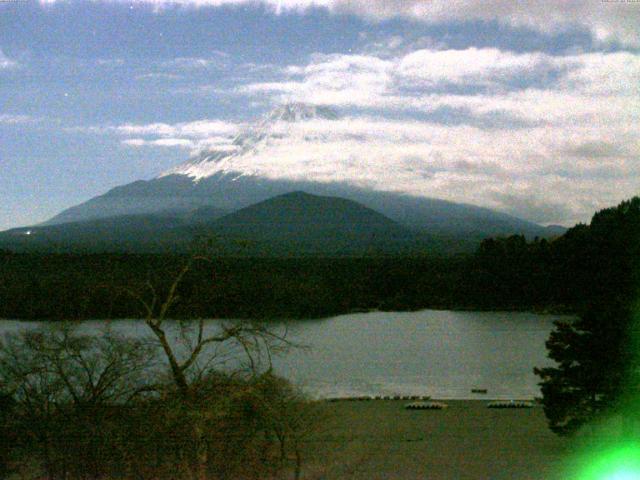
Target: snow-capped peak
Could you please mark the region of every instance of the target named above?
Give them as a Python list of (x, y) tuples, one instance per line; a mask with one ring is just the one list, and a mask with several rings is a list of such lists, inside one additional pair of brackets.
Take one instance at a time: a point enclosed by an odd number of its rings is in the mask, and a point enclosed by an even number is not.
[(327, 121), (335, 120), (339, 118), (336, 112), (328, 107), (298, 102), (294, 102), (278, 106), (266, 115), (261, 121), (246, 129), (231, 140), (228, 145), (214, 147), (203, 150), (186, 162), (162, 173), (160, 177), (171, 175), (186, 175), (197, 181), (210, 176), (221, 173), (232, 173), (237, 176), (240, 170), (245, 174), (252, 174), (252, 168), (239, 169), (238, 161), (239, 157), (246, 158), (257, 154), (274, 142), (281, 142), (292, 135), (292, 129), (295, 125), (314, 120)]
[(316, 119), (334, 120), (338, 118), (338, 116), (335, 111), (328, 107), (297, 102), (282, 105), (276, 108), (269, 113), (266, 119), (271, 122), (279, 121), (294, 122)]

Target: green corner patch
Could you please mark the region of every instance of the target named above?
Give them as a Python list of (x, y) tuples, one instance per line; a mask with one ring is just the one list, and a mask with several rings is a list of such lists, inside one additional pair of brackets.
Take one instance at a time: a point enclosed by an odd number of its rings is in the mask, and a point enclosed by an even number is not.
[(623, 444), (607, 447), (586, 453), (583, 458), (583, 465), (576, 476), (571, 478), (578, 480), (640, 480), (640, 443), (636, 442), (631, 442)]

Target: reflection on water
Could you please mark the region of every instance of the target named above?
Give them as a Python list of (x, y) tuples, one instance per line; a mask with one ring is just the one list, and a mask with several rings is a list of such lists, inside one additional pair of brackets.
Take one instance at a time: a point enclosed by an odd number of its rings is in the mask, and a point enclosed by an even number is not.
[[(539, 395), (538, 380), (533, 373), (533, 367), (547, 365), (545, 342), (558, 316), (505, 312), (458, 312), (425, 310), (417, 312), (379, 312), (345, 315), (322, 320), (311, 320), (289, 323), (287, 337), (297, 343), (307, 345), (305, 349), (294, 349), (285, 356), (273, 359), (275, 371), (300, 385), (311, 395), (321, 397), (373, 395), (430, 395), (435, 398), (532, 398)], [(113, 328), (138, 336), (147, 334), (145, 325), (138, 321), (112, 322)], [(5, 321), (0, 324), (0, 333), (34, 327), (36, 323)], [(83, 329), (99, 331), (100, 322), (86, 322)], [(488, 394), (473, 394), (471, 389), (486, 389)], [(215, 328), (216, 320), (211, 320), (208, 327)]]

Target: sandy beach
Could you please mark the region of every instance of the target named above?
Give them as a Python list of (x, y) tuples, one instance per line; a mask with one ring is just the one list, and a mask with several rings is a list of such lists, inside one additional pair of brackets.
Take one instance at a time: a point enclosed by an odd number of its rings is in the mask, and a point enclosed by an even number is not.
[(571, 450), (570, 441), (554, 434), (548, 429), (541, 405), (526, 409), (487, 409), (488, 400), (444, 400), (449, 408), (432, 411), (411, 411), (404, 408), (408, 401), (396, 400), (322, 402), (321, 408), (326, 416), (319, 433), (314, 435), (307, 452), (302, 478), (327, 479), (450, 479), (454, 480), (473, 479), (551, 480), (565, 478), (563, 464)]

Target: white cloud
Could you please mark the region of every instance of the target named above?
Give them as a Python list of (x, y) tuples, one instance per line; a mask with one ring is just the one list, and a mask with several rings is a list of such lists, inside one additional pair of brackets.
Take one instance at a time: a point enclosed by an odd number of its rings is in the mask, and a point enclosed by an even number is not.
[[(635, 193), (640, 179), (640, 143), (636, 134), (634, 151), (626, 151), (580, 143), (587, 138), (610, 138), (625, 142), (614, 126), (610, 128), (582, 126), (572, 130), (572, 136), (567, 136), (567, 130), (542, 126), (519, 130), (488, 130), (468, 125), (448, 125), (407, 120), (384, 120), (377, 117), (354, 116), (335, 120), (312, 120), (294, 123), (280, 122), (270, 127), (268, 139), (246, 152), (226, 143), (230, 155), (220, 156), (225, 142), (212, 144), (208, 155), (215, 156), (215, 162), (191, 164), (181, 171), (197, 178), (218, 171), (239, 172), (268, 178), (326, 182), (341, 181), (376, 189), (442, 198), (454, 201), (478, 204), (508, 212), (536, 221), (567, 224), (587, 220), (594, 210), (616, 202)], [(607, 154), (595, 158), (594, 151), (601, 150)]]
[[(158, 8), (172, 6), (199, 7), (215, 7), (231, 5), (240, 5), (263, 4), (274, 9), (277, 14), (289, 10), (302, 10), (313, 7), (320, 7), (333, 8), (336, 2), (333, 0), (138, 0), (138, 3), (143, 3), (150, 4)], [(128, 0), (106, 0), (108, 1), (125, 3)], [(52, 3), (58, 0), (47, 0), (47, 3)]]
[(523, 0), (519, 1), (507, 0), (468, 0), (462, 1), (440, 0), (335, 0), (332, 6), (334, 10), (359, 14), (379, 19), (402, 16), (432, 23), (440, 22), (477, 20), (494, 21), (517, 27), (526, 27), (545, 32), (552, 32), (576, 26), (588, 29), (600, 41), (618, 40), (631, 45), (640, 46), (640, 33), (637, 27), (640, 22), (640, 10), (638, 3), (619, 1), (588, 1), (579, 0), (557, 1)]
[[(463, 0), (459, 1), (443, 0), (138, 0), (138, 3), (150, 4), (160, 10), (170, 6), (203, 7), (216, 7), (228, 5), (241, 5), (264, 4), (278, 13), (291, 10), (304, 10), (310, 8), (326, 8), (333, 12), (354, 14), (375, 20), (380, 20), (397, 17), (403, 17), (428, 23), (437, 23), (455, 21), (471, 21), (475, 20), (494, 21), (516, 27), (525, 27), (544, 32), (556, 32), (569, 28), (581, 27), (590, 31), (595, 39), (602, 42), (617, 41), (633, 46), (640, 46), (640, 6), (636, 1), (612, 0), (577, 0), (555, 1), (525, 0)], [(103, 0), (107, 1), (125, 3), (125, 0)], [(47, 0), (42, 3), (53, 3), (57, 0)]]
[(165, 139), (159, 139), (152, 142), (155, 145), (159, 146), (172, 147), (193, 148), (193, 142), (185, 139), (175, 138), (177, 139), (170, 138)]
[(186, 139), (178, 138), (165, 138), (153, 140), (147, 140), (140, 138), (132, 138), (130, 139), (126, 139), (122, 141), (122, 144), (129, 146), (136, 147), (154, 146), (157, 147), (177, 147), (191, 149), (194, 147), (194, 142), (190, 140)]
[(299, 179), (321, 181), (348, 181), (354, 184), (487, 206), (541, 222), (567, 224), (588, 220), (593, 211), (637, 194), (640, 178), (640, 110), (636, 107), (640, 82), (640, 53), (586, 53), (556, 56), (540, 53), (517, 53), (488, 48), (450, 49), (428, 48), (406, 51), (396, 46), (395, 53), (347, 55), (314, 55), (307, 64), (290, 66), (273, 75), (275, 80), (245, 84), (235, 88), (235, 94), (265, 102), (299, 101), (336, 107), (352, 112), (347, 118), (276, 124), (268, 140), (255, 150), (243, 151), (231, 141), (244, 126), (212, 119), (179, 123), (125, 124), (102, 129), (126, 137), (122, 142), (133, 147), (147, 146), (189, 149), (193, 155), (205, 149), (216, 157), (215, 168), (278, 179)]
[(18, 66), (18, 63), (6, 57), (2, 50), (0, 48), (0, 70), (14, 68)]
[(220, 51), (215, 50), (210, 52), (211, 55), (207, 57), (178, 57), (173, 59), (160, 62), (159, 66), (165, 68), (181, 70), (193, 70), (224, 66), (226, 63), (229, 55)]
[[(64, 129), (68, 131), (96, 134), (115, 134), (123, 138), (121, 144), (131, 147), (155, 147), (184, 148), (195, 152), (207, 148), (215, 148), (221, 151), (229, 149), (233, 139), (242, 128), (242, 124), (232, 123), (220, 120), (203, 119), (195, 121), (171, 124), (162, 122), (143, 124), (126, 123), (120, 125), (108, 126), (70, 127)], [(0, 114), (0, 123), (4, 122), (4, 117), (12, 117)], [(6, 122), (13, 118), (7, 118)]]
[[(418, 50), (396, 58), (382, 59), (375, 56), (351, 55), (317, 56), (307, 66), (290, 66), (286, 71), (289, 75), (281, 81), (261, 82), (237, 87), (238, 94), (270, 95), (277, 101), (303, 100), (311, 103), (349, 107), (407, 110), (429, 113), (444, 108), (465, 110), (474, 115), (506, 114), (524, 122), (561, 123), (614, 121), (627, 130), (640, 113), (631, 107), (630, 98), (638, 97), (640, 81), (640, 55), (631, 53), (593, 53), (563, 56), (555, 56), (538, 53), (521, 54), (493, 49), (468, 48), (463, 50)], [(451, 85), (475, 90), (468, 93), (449, 93)]]
[(95, 133), (109, 133), (114, 132), (121, 136), (127, 137), (120, 142), (128, 147), (157, 147), (180, 148), (188, 149), (193, 152), (213, 148), (219, 151), (233, 150), (231, 143), (240, 130), (241, 125), (217, 120), (202, 119), (197, 121), (172, 124), (162, 123), (140, 124), (123, 124), (118, 126), (104, 127), (90, 127), (83, 130)]
[(116, 132), (123, 135), (145, 135), (169, 138), (186, 137), (192, 139), (201, 139), (218, 135), (225, 135), (230, 136), (236, 134), (239, 130), (240, 125), (218, 120), (210, 120), (207, 119), (190, 122), (186, 122), (174, 124), (161, 123), (143, 124), (125, 124), (113, 127), (108, 127), (108, 130)]
[(136, 80), (178, 80), (184, 77), (180, 75), (173, 74), (161, 72), (150, 72), (152, 73), (140, 74), (135, 77)]
[(148, 141), (145, 140), (141, 138), (132, 138), (130, 139), (126, 139), (121, 142), (122, 144), (134, 147), (139, 147), (146, 146), (148, 142)]
[(101, 66), (108, 67), (119, 67), (124, 65), (125, 63), (124, 59), (120, 58), (100, 58), (96, 60), (96, 63)]
[(32, 123), (38, 121), (37, 119), (29, 115), (25, 115), (19, 114), (21, 115), (9, 114), (0, 114), (0, 124), (19, 124)]
[[(359, 115), (339, 121), (316, 121), (285, 127), (262, 151), (223, 161), (223, 168), (275, 178), (301, 178), (325, 181), (340, 179), (380, 189), (406, 192), (489, 206), (542, 222), (567, 224), (587, 220), (593, 211), (636, 194), (640, 183), (640, 110), (636, 109), (640, 79), (640, 55), (631, 53), (593, 53), (573, 55), (520, 54), (492, 49), (471, 49), (461, 50), (424, 49), (382, 58), (375, 55), (340, 55), (314, 56), (307, 65), (294, 65), (284, 70), (283, 80), (248, 84), (237, 88), (236, 93), (254, 98), (270, 98), (272, 102), (301, 101), (367, 112), (373, 110), (399, 119), (389, 120)], [(456, 121), (438, 116), (444, 111), (456, 114)], [(424, 119), (420, 121), (407, 120), (408, 116)]]
[(311, 63), (305, 66), (290, 66), (286, 71), (290, 74), (290, 78), (280, 82), (261, 82), (237, 87), (237, 93), (262, 95), (271, 93), (277, 103), (302, 100), (310, 103), (330, 105), (381, 106), (391, 101), (392, 74), (394, 69), (394, 62), (373, 56), (335, 54), (337, 55), (319, 55), (314, 57)]
[(554, 61), (553, 57), (540, 53), (515, 54), (510, 52), (504, 52), (494, 48), (470, 48), (463, 50), (435, 50), (423, 49), (405, 55), (397, 64), (397, 74), (413, 84), (417, 82), (424, 82), (428, 84), (449, 83), (455, 84), (472, 83), (476, 85), (487, 82), (498, 82), (508, 80), (524, 74), (538, 74), (542, 71), (552, 69)]

